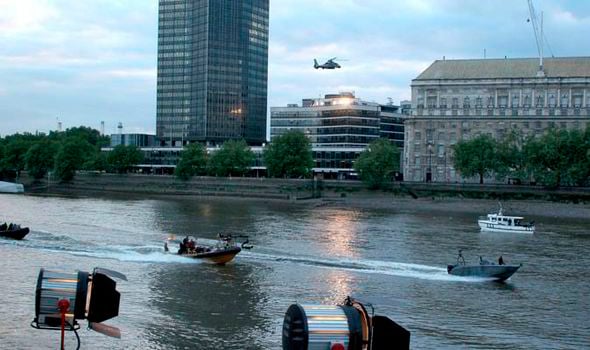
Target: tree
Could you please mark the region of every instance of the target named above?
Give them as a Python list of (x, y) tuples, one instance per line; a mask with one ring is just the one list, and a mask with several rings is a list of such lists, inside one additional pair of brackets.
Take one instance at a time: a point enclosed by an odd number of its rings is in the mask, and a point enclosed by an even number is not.
[(107, 155), (105, 152), (95, 151), (90, 157), (83, 165), (83, 170), (105, 171), (109, 170), (109, 165), (107, 159)]
[(133, 166), (138, 164), (143, 161), (143, 155), (137, 147), (133, 146), (118, 145), (111, 151), (107, 157), (107, 162), (114, 171), (118, 173), (127, 173)]
[(204, 145), (197, 143), (187, 145), (181, 155), (181, 158), (176, 167), (175, 174), (178, 178), (185, 181), (196, 175), (202, 174), (205, 172), (207, 164), (207, 154)]
[(308, 176), (314, 164), (311, 147), (309, 140), (301, 131), (292, 130), (274, 138), (268, 147), (264, 151), (264, 161), (268, 171), (269, 176), (276, 177), (280, 177), (295, 178)]
[(470, 177), (479, 175), (479, 183), (484, 184), (484, 176), (489, 176), (497, 166), (497, 158), (496, 153), (497, 147), (497, 143), (490, 135), (481, 135), (469, 140), (463, 140), (459, 142), (453, 147), (454, 151), (454, 167), (465, 177)]
[(496, 164), (494, 170), (497, 179), (503, 179), (507, 177), (520, 179), (521, 180), (531, 180), (532, 174), (532, 170), (529, 165), (525, 148), (527, 143), (532, 139), (529, 137), (525, 137), (520, 130), (512, 130), (504, 139), (497, 143)]
[(220, 149), (214, 152), (209, 159), (208, 167), (211, 174), (217, 176), (221, 176), (236, 175), (240, 176), (246, 174), (249, 170), (255, 158), (254, 154), (244, 140), (237, 141), (231, 140), (225, 142)]
[(53, 143), (46, 139), (31, 146), (25, 155), (25, 168), (30, 176), (36, 179), (40, 179), (44, 177), (50, 169), (52, 169), (55, 163), (56, 147)]
[(380, 138), (369, 144), (366, 150), (361, 153), (354, 164), (354, 168), (358, 172), (361, 179), (364, 182), (372, 189), (385, 188), (388, 183), (390, 183), (393, 173), (399, 169), (399, 163), (400, 153), (397, 147), (391, 143), (388, 139)]
[(88, 149), (92, 150), (92, 146), (87, 141), (76, 138), (69, 139), (66, 139), (62, 144), (55, 158), (55, 173), (57, 178), (61, 180), (61, 182), (69, 182), (74, 178), (76, 170), (81, 168), (87, 156)]
[(3, 167), (6, 169), (10, 169), (16, 171), (17, 173), (25, 169), (25, 155), (29, 148), (32, 143), (28, 140), (27, 140), (19, 135), (14, 135), (6, 144), (4, 151)]
[(527, 157), (530, 167), (534, 169), (534, 176), (541, 183), (550, 187), (557, 187), (561, 185), (585, 185), (588, 181), (588, 177), (590, 174), (590, 165), (588, 162), (588, 152), (590, 145), (588, 130), (584, 133), (577, 130), (570, 131), (554, 129), (550, 129), (543, 136), (528, 143), (526, 147)]

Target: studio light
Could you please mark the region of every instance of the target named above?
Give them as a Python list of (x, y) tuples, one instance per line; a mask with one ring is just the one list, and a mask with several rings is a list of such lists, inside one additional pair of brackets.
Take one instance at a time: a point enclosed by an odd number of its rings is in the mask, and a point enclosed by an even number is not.
[(283, 324), (282, 345), (284, 350), (374, 350), (409, 349), (410, 339), (410, 332), (403, 328), (387, 317), (369, 314), (364, 304), (349, 297), (340, 305), (308, 305), (294, 304), (289, 307), (285, 315)]
[(87, 320), (90, 328), (103, 334), (114, 337), (120, 338), (120, 329), (100, 323), (118, 315), (120, 299), (120, 294), (116, 289), (116, 283), (111, 277), (127, 280), (125, 275), (115, 271), (99, 268), (95, 268), (92, 273), (80, 271), (73, 273), (66, 273), (50, 271), (41, 268), (38, 276), (35, 297), (35, 317), (31, 324), (35, 329), (62, 330), (62, 349), (63, 347), (63, 331), (75, 331), (80, 328), (77, 320)]

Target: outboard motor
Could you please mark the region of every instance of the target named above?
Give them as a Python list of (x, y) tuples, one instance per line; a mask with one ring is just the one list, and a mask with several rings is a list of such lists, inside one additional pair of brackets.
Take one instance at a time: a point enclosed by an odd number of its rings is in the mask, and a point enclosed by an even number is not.
[(327, 305), (308, 305), (294, 304), (289, 307), (284, 318), (282, 338), (282, 345), (284, 350), (373, 350), (409, 349), (410, 339), (410, 332), (384, 316), (369, 315), (364, 305), (349, 296), (342, 305), (333, 306)]

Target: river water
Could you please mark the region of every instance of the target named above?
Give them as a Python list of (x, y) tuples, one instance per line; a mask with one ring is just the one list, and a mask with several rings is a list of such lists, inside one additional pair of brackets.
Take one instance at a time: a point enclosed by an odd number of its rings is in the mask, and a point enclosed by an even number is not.
[[(411, 344), (413, 349), (563, 349), (590, 348), (590, 219), (560, 219), (549, 217), (536, 217), (538, 232), (533, 235), (518, 235), (479, 233), (475, 214), (405, 208), (373, 210), (341, 207), (225, 199), (166, 198), (154, 199), (119, 197), (70, 198), (2, 195), (0, 199), (0, 221), (13, 221), (31, 227), (31, 233), (22, 241), (0, 240), (0, 309), (0, 349), (55, 349), (59, 347), (59, 332), (37, 330), (28, 326), (34, 316), (34, 291), (39, 268), (66, 272), (89, 271), (98, 266), (125, 273), (129, 281), (118, 281), (117, 287), (122, 296), (119, 316), (105, 323), (121, 328), (123, 336), (121, 340), (106, 337), (83, 328), (79, 331), (83, 349), (280, 349), (283, 315), (292, 302), (336, 304), (349, 295), (373, 304), (377, 314), (387, 315), (412, 333)], [(228, 266), (216, 266), (164, 253), (163, 242), (169, 233), (214, 238), (219, 232), (249, 235), (256, 248), (241, 253)], [(467, 259), (475, 262), (479, 254), (495, 260), (501, 253), (507, 263), (522, 263), (523, 267), (506, 283), (448, 276), (445, 264), (454, 263), (457, 248), (462, 248)], [(66, 349), (74, 349), (76, 344), (74, 334), (67, 334)]]

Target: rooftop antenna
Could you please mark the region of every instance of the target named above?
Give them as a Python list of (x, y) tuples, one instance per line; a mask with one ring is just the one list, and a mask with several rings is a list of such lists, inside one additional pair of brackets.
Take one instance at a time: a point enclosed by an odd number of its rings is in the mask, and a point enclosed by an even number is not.
[(484, 54), (484, 59), (488, 58), (487, 57), (487, 54), (486, 49), (485, 47), (483, 52)]
[(543, 14), (541, 11), (540, 25), (532, 0), (528, 0), (528, 3), (530, 15), (531, 18), (528, 20), (532, 23), (534, 31), (539, 57), (539, 69), (537, 73), (537, 77), (545, 77), (545, 74), (543, 64), (543, 54), (544, 56), (543, 47), (544, 47), (543, 42), (543, 36), (544, 38), (543, 29)]

